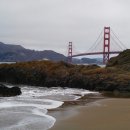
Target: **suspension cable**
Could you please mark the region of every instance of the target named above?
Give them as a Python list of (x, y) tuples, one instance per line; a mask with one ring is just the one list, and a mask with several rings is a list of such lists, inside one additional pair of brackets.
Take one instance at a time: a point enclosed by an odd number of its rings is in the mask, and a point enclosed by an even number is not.
[(96, 50), (96, 49), (100, 44), (102, 40), (103, 42), (103, 36), (93, 48), (91, 51), (94, 52), (92, 51)]
[[(93, 46), (98, 46), (96, 45), (100, 43), (98, 41), (100, 38), (103, 32), (103, 29), (96, 40), (88, 50), (87, 52), (89, 52), (89, 51), (94, 49), (92, 48), (96, 48)], [(98, 42), (98, 43), (97, 43), (97, 42)]]
[[(119, 42), (121, 45), (122, 47), (123, 45), (124, 49), (128, 49), (127, 48), (124, 44), (117, 36), (115, 32), (111, 29), (112, 32), (115, 37)], [(119, 45), (119, 44), (118, 43), (118, 45)]]
[(113, 40), (116, 45), (118, 45), (118, 47), (122, 50), (124, 50), (124, 48), (116, 41), (112, 35), (111, 36), (112, 41)]

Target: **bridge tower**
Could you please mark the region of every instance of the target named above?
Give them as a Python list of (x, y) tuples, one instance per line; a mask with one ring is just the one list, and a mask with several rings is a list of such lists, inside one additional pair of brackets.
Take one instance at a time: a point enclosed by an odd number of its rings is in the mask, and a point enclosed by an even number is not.
[(105, 65), (108, 61), (110, 57), (110, 27), (104, 27), (104, 38), (103, 51), (103, 62)]
[(69, 42), (68, 49), (68, 60), (67, 58), (68, 61), (66, 62), (71, 63), (72, 63), (72, 42)]

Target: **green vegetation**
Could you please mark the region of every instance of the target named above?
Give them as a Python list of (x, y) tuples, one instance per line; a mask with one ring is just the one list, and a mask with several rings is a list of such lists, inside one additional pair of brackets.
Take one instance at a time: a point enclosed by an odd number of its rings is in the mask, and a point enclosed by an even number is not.
[(6, 64), (1, 64), (0, 67), (0, 81), (2, 82), (6, 82), (16, 84), (24, 84), (37, 86), (50, 87), (59, 87), (57, 86), (64, 87), (83, 88), (85, 89), (103, 91), (111, 91), (118, 92), (116, 91), (129, 92), (130, 90), (130, 50), (127, 50), (123, 52), (118, 56), (113, 58), (112, 57), (108, 64), (106, 68), (100, 68), (99, 66), (95, 65), (87, 65), (89, 66), (81, 65), (74, 65), (63, 62), (40, 61), (25, 62), (21, 63), (11, 64), (10, 65)]
[(107, 65), (107, 67), (111, 67), (111, 66), (115, 67), (119, 69), (119, 68), (127, 71), (130, 71), (130, 49), (128, 49), (126, 50), (121, 53), (116, 57), (111, 58)]

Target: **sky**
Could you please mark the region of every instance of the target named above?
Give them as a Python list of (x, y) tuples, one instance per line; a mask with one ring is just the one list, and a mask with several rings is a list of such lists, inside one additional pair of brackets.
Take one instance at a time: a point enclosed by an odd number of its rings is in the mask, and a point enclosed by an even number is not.
[(30, 49), (39, 50), (52, 50), (67, 55), (67, 46), (69, 41), (73, 42), (75, 53), (86, 52), (90, 48), (97, 38), (102, 30), (103, 30), (104, 26), (110, 26), (116, 33), (120, 40), (124, 43), (127, 48), (130, 48), (130, 14), (129, 16), (130, 10), (130, 0), (0, 0), (0, 41), (9, 44), (14, 44), (21, 45), (26, 48)]

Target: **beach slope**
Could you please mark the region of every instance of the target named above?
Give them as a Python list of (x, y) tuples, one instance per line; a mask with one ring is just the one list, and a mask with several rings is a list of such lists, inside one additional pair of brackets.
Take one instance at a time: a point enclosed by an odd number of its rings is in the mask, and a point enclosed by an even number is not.
[[(101, 100), (94, 103), (90, 103), (86, 106), (79, 108), (75, 108), (73, 109), (78, 109), (78, 114), (77, 114), (74, 116), (67, 118), (62, 117), (61, 116), (59, 121), (57, 116), (57, 121), (53, 128), (50, 129), (53, 130), (130, 130), (130, 99), (104, 99), (106, 100)], [(62, 118), (62, 120), (60, 119)]]

